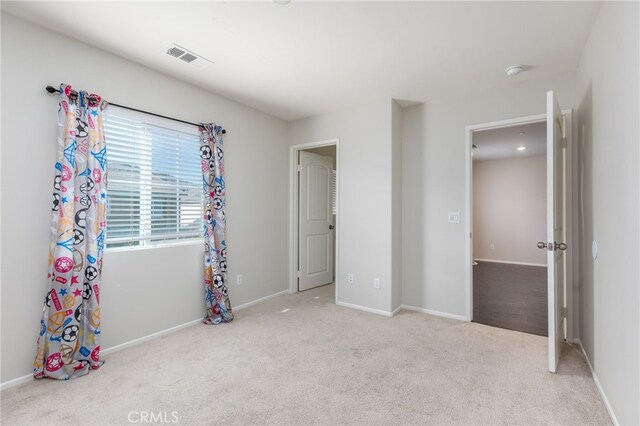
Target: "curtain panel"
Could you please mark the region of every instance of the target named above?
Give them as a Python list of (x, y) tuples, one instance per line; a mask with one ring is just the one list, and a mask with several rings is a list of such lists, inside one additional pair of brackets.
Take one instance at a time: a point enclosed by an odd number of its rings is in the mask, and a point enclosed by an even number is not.
[(106, 105), (98, 95), (74, 91), (69, 85), (61, 85), (58, 115), (58, 145), (53, 190), (50, 249), (49, 254), (48, 290), (45, 299), (33, 373), (36, 378), (48, 377), (63, 380), (81, 376), (102, 365), (100, 358), (100, 310), (99, 306), (102, 257), (104, 249), (106, 218), (106, 181), (107, 177), (106, 148), (103, 128), (102, 111)]
[(227, 259), (225, 205), (225, 187), (223, 141), (222, 127), (211, 123), (200, 125), (200, 150), (203, 178), (204, 205), (203, 226), (205, 245), (204, 265), (205, 279), (205, 299), (207, 311), (203, 323), (208, 324), (217, 324), (234, 320), (227, 289)]

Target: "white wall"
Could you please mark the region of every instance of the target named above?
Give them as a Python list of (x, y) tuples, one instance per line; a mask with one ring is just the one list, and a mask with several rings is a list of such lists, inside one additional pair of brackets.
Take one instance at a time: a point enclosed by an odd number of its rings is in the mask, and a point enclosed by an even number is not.
[[(336, 278), (339, 302), (385, 312), (389, 312), (391, 308), (391, 285), (392, 281), (391, 252), (392, 241), (391, 230), (392, 217), (391, 208), (392, 199), (391, 140), (391, 100), (380, 100), (367, 105), (290, 122), (288, 140), (291, 145), (339, 138), (339, 163), (340, 182), (338, 206), (340, 218), (339, 264)], [(381, 279), (381, 289), (375, 289), (373, 285), (374, 276)], [(353, 284), (347, 283), (347, 273), (353, 273), (356, 278)]]
[[(620, 425), (640, 424), (640, 388), (639, 243), (639, 118), (639, 6), (637, 2), (604, 2), (583, 51), (577, 77), (579, 157), (581, 177), (581, 246), (580, 271), (582, 279), (581, 298), (581, 323), (580, 338), (612, 410)], [(591, 257), (591, 246), (594, 239), (600, 247), (597, 261)]]
[(402, 109), (396, 101), (392, 100), (392, 129), (391, 140), (392, 192), (392, 277), (393, 281), (391, 299), (391, 309), (394, 310), (402, 304), (402, 184)]
[(427, 103), (404, 108), (402, 112), (403, 125), (402, 129), (403, 233), (403, 304), (454, 315), (465, 316), (465, 276), (466, 260), (465, 249), (466, 235), (463, 215), (461, 224), (447, 224), (447, 212), (465, 212), (465, 126), (475, 124), (541, 113), (545, 111), (546, 90), (554, 89), (563, 109), (574, 107), (575, 77), (572, 73), (541, 80), (519, 82), (516, 78), (510, 87), (504, 89), (471, 93), (464, 97)]
[[(2, 13), (2, 241), (2, 349), (1, 382), (31, 373), (39, 321), (46, 288), (51, 189), (56, 146), (57, 98), (45, 93), (44, 86), (64, 82), (98, 93), (108, 100), (191, 121), (215, 121), (228, 129), (225, 141), (228, 205), (229, 277), (233, 284), (237, 273), (244, 275), (242, 286), (229, 285), (231, 303), (235, 306), (287, 289), (287, 184), (288, 178), (286, 125), (283, 121), (97, 49)], [(102, 293), (102, 347), (106, 348), (203, 317), (202, 243), (179, 247), (105, 253)]]
[(331, 158), (333, 163), (333, 167), (335, 168), (337, 164), (336, 159), (337, 161), (336, 152), (336, 145), (330, 145), (328, 146), (324, 146), (316, 148), (307, 149), (303, 151), (308, 152)]
[(473, 161), (473, 248), (474, 258), (488, 260), (546, 265), (547, 252), (537, 248), (536, 242), (546, 240), (546, 156), (531, 156), (527, 157), (479, 161)]

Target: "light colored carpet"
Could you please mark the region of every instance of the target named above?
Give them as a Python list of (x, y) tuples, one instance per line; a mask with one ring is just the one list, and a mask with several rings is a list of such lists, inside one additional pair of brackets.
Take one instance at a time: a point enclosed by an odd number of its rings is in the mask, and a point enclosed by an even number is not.
[[(105, 366), (87, 376), (62, 383), (44, 379), (2, 392), (2, 424), (90, 425), (127, 424), (130, 411), (167, 412), (165, 420), (173, 420), (173, 410), (181, 424), (328, 424), (611, 424), (582, 355), (574, 347), (566, 345), (558, 375), (547, 373), (547, 338), (404, 311), (391, 319), (334, 305), (332, 285), (293, 295), (285, 295), (237, 312), (236, 321), (220, 326), (199, 325), (107, 356)], [(131, 419), (141, 419), (135, 412)]]

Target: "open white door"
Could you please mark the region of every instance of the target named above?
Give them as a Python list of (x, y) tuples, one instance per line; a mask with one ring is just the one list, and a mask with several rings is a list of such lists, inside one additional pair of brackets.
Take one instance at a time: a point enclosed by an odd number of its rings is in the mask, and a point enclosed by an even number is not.
[(553, 373), (557, 371), (564, 334), (564, 312), (565, 302), (564, 297), (566, 261), (565, 253), (566, 247), (565, 184), (565, 126), (562, 112), (552, 90), (547, 95), (547, 242), (542, 242), (537, 245), (541, 248), (546, 248), (548, 255), (548, 333), (549, 355), (549, 371)]
[(303, 151), (300, 151), (299, 210), (299, 278), (298, 290), (301, 291), (322, 285), (331, 283), (333, 279), (334, 243), (333, 222), (331, 198), (331, 185), (333, 162), (331, 158)]

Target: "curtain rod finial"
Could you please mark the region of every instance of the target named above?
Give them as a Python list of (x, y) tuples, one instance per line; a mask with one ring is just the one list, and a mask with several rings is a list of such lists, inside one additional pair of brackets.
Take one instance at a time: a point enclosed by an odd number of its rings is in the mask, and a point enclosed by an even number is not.
[(50, 85), (49, 85), (47, 86), (46, 87), (46, 91), (51, 94), (59, 92), (59, 90)]

